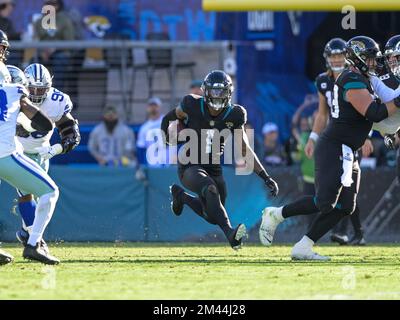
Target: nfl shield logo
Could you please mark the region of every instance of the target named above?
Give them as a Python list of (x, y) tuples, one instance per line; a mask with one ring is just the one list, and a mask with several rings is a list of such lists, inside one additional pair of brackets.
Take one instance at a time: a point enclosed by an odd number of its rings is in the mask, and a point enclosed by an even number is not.
[(231, 122), (227, 122), (225, 123), (228, 129), (231, 129), (232, 128), (234, 124)]
[(209, 122), (210, 126), (214, 126), (215, 125), (215, 121), (212, 120)]

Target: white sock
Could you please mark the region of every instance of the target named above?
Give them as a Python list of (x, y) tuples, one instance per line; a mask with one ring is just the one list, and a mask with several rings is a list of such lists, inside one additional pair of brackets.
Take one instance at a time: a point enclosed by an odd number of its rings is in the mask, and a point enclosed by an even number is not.
[(312, 248), (313, 244), (314, 246), (314, 241), (309, 238), (309, 237), (305, 235), (297, 244), (296, 242), (296, 245), (300, 245), (299, 246)]
[(282, 212), (283, 206), (278, 208), (274, 211), (274, 214), (277, 220), (280, 222), (284, 221), (286, 219), (282, 216)]
[(40, 197), (36, 208), (35, 214), (35, 218), (33, 223), (32, 228), (28, 242), (29, 245), (34, 246), (41, 240), (44, 232), (47, 226), (50, 221), (55, 209), (56, 204), (59, 196), (59, 192), (57, 188), (54, 192), (44, 195)]

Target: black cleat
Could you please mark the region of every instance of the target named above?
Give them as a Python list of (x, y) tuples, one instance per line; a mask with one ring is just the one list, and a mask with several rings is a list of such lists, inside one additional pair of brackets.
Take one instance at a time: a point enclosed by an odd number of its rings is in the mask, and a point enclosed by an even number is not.
[[(16, 237), (19, 242), (25, 247), (26, 247), (28, 243), (29, 235), (25, 230), (22, 229), (16, 232)], [(42, 238), (40, 242), (40, 247), (44, 250), (46, 254), (49, 254), (49, 249), (47, 244)]]
[(50, 265), (55, 265), (60, 263), (60, 261), (56, 258), (48, 253), (47, 253), (37, 244), (35, 247), (28, 244), (27, 244), (23, 252), (23, 258), (31, 260), (39, 261), (39, 262)]
[(174, 184), (170, 186), (170, 191), (172, 198), (171, 205), (171, 209), (173, 213), (177, 216), (180, 216), (182, 212), (184, 204), (183, 204), (181, 200), (181, 196), (184, 191), (184, 189), (179, 186), (175, 184)]
[(0, 265), (4, 265), (10, 263), (14, 260), (14, 257), (6, 252), (0, 249)]
[(335, 242), (341, 245), (347, 245), (349, 241), (347, 235), (335, 233), (332, 233), (330, 237), (331, 241), (334, 242)]
[(230, 244), (233, 249), (236, 250), (241, 249), (242, 245), (242, 241), (243, 239), (247, 234), (246, 226), (243, 224), (239, 224), (237, 228), (236, 229), (232, 231), (232, 233), (228, 238)]
[(366, 241), (362, 234), (355, 234), (352, 238), (349, 243), (352, 245), (357, 246), (364, 246), (366, 245)]

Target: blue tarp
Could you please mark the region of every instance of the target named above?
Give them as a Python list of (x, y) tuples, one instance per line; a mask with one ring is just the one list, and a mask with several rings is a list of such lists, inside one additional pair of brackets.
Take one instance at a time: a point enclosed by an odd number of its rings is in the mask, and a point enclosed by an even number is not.
[[(94, 166), (53, 166), (49, 172), (60, 188), (60, 196), (55, 213), (47, 231), (46, 238), (54, 240), (79, 241), (141, 241), (145, 240), (156, 241), (175, 241), (200, 239), (209, 232), (219, 232), (218, 228), (205, 222), (187, 208), (179, 218), (175, 216), (170, 212), (169, 185), (178, 182), (176, 167), (153, 169), (148, 169), (148, 184), (137, 181), (134, 176), (134, 169), (128, 168), (106, 168)], [(260, 217), (260, 212), (267, 203), (265, 191), (259, 178), (255, 176), (235, 176), (233, 168), (224, 168), (228, 187), (228, 203), (227, 208), (234, 225), (240, 222), (244, 222), (249, 226), (256, 224)], [(10, 186), (3, 182), (0, 187), (0, 241), (15, 241), (15, 232), (19, 227), (20, 220), (18, 216), (10, 213), (16, 193)], [(249, 196), (244, 197), (243, 189)]]

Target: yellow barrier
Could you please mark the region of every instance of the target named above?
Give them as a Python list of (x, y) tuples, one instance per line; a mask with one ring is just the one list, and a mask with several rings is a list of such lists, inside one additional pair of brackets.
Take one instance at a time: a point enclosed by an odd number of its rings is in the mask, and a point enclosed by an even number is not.
[(281, 11), (297, 10), (302, 11), (341, 11), (344, 6), (349, 5), (353, 6), (358, 11), (400, 11), (400, 0), (321, 0), (242, 0), (203, 0), (203, 10), (208, 11), (256, 11), (260, 10)]

